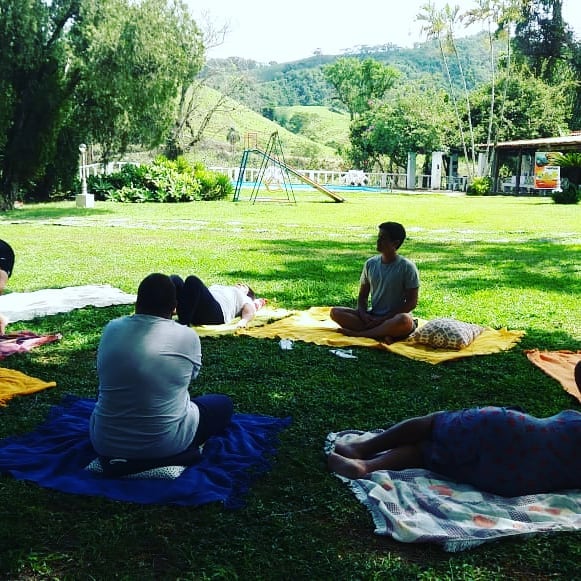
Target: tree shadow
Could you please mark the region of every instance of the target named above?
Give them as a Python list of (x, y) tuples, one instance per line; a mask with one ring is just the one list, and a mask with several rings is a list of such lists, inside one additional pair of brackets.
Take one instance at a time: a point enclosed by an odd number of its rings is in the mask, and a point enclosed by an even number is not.
[(47, 220), (71, 217), (82, 217), (99, 216), (113, 214), (111, 210), (103, 208), (76, 208), (72, 203), (70, 208), (64, 208), (44, 206), (29, 208), (25, 206), (21, 209), (17, 209), (6, 212), (2, 216), (5, 221), (36, 220)]

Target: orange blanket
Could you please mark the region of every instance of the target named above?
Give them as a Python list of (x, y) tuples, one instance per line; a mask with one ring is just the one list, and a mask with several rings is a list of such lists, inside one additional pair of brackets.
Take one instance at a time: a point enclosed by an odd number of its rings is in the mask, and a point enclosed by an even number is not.
[(581, 359), (581, 351), (576, 352), (567, 350), (551, 351), (540, 351), (535, 349), (525, 351), (528, 359), (534, 364), (540, 368), (547, 374), (558, 381), (568, 393), (581, 402), (581, 393), (575, 382), (574, 373), (574, 369), (576, 365)]

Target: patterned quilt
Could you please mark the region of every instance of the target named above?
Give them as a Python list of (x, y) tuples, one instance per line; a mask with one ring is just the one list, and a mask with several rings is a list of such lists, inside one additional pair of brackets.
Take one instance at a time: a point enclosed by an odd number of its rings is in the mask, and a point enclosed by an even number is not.
[[(347, 484), (372, 515), (376, 534), (390, 536), (396, 540), (408, 543), (430, 542), (440, 544), (445, 551), (456, 552), (473, 548), (487, 542), (507, 537), (581, 529), (581, 490), (507, 498), (480, 491), (471, 486), (453, 482), (426, 470), (414, 469), (398, 471), (375, 471), (364, 479), (352, 480), (336, 475)], [(330, 433), (325, 444), (327, 454), (333, 447), (338, 433)], [(365, 434), (354, 430), (352, 434)]]

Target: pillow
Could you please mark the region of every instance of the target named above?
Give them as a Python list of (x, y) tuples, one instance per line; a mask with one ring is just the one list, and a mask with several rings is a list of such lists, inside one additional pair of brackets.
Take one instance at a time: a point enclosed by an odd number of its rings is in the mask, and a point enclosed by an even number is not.
[[(172, 480), (178, 478), (186, 470), (187, 466), (165, 466), (163, 467), (154, 468), (140, 472), (122, 476), (119, 478), (132, 479), (161, 479)], [(97, 458), (84, 468), (86, 471), (102, 474), (103, 472), (102, 466), (99, 458)]]
[(438, 318), (430, 321), (423, 326), (417, 329), (409, 336), (408, 341), (415, 343), (428, 345), (435, 348), (450, 349), (459, 350), (468, 346), (483, 332), (484, 328), (476, 324), (466, 323), (450, 318)]

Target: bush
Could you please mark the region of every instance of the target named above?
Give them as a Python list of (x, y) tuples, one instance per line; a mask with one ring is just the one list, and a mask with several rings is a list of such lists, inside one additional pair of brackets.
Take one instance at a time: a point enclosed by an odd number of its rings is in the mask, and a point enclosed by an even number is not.
[(581, 193), (578, 186), (570, 182), (565, 177), (561, 181), (561, 189), (553, 191), (551, 195), (554, 202), (558, 204), (577, 204), (581, 197)]
[(486, 195), (492, 192), (493, 181), (490, 177), (475, 177), (472, 182), (467, 189), (467, 195)]
[(233, 187), (227, 176), (207, 170), (202, 163), (197, 162), (192, 165), (184, 157), (179, 157), (175, 160), (170, 160), (163, 156), (158, 156), (150, 165), (138, 165), (126, 164), (120, 171), (108, 175), (92, 176), (88, 177), (88, 188), (98, 199), (122, 202), (185, 202), (197, 200), (215, 200), (222, 199), (233, 193)]

